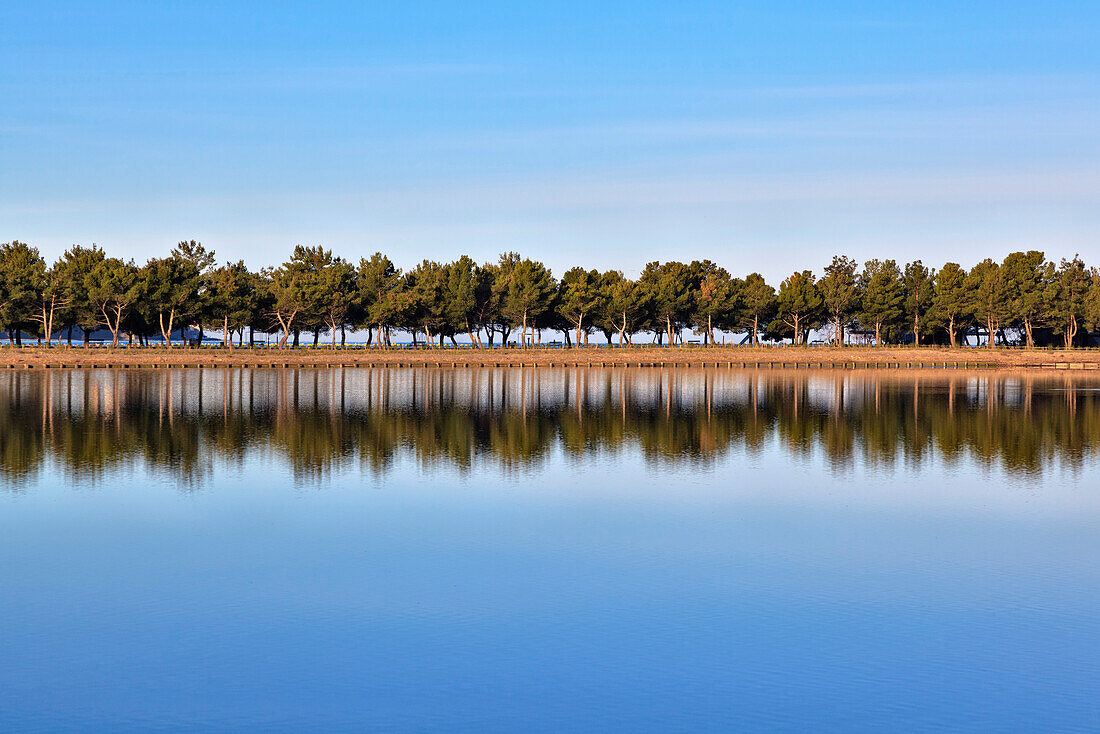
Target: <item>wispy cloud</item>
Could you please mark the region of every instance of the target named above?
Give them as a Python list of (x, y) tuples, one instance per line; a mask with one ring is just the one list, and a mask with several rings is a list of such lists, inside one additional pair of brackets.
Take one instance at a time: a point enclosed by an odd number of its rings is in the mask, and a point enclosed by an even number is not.
[(164, 194), (130, 198), (124, 204), (102, 197), (56, 200), (7, 198), (0, 206), (0, 216), (11, 217), (69, 214), (123, 206), (134, 209), (170, 207), (189, 210), (264, 209), (309, 209), (370, 212), (392, 216), (525, 212), (582, 211), (610, 209), (646, 212), (659, 208), (760, 204), (914, 206), (1043, 203), (1100, 203), (1100, 171), (1093, 167), (1055, 169), (1007, 169), (918, 171), (885, 171), (727, 176), (675, 176), (647, 177), (607, 174), (453, 182), (425, 181), (399, 186), (390, 185), (355, 189), (306, 190), (236, 194)]

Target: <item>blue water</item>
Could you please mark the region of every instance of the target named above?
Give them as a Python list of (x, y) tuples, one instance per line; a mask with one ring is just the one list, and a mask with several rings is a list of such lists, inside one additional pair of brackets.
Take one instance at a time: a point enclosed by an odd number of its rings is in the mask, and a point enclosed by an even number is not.
[(257, 444), (235, 459), (214, 458), (198, 482), (135, 456), (83, 479), (58, 459), (0, 489), (0, 728), (4, 731), (640, 731), (789, 730), (1087, 731), (1100, 724), (1100, 503), (1093, 458), (1070, 468), (1052, 458), (1043, 472), (1024, 475), (974, 459), (881, 462), (855, 457), (843, 467), (811, 447), (797, 457), (774, 436), (756, 448), (735, 445), (711, 462), (653, 462), (634, 444), (579, 454), (556, 448), (520, 467), (480, 464), (464, 470), (403, 452), (384, 473), (345, 463), (306, 477), (275, 449)]

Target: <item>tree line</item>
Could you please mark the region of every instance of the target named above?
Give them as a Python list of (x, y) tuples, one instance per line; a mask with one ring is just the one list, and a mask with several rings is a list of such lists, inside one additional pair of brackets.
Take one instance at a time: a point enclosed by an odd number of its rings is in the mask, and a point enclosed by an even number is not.
[(39, 338), (61, 336), (72, 344), (74, 328), (84, 335), (106, 328), (115, 347), (125, 335), (130, 343), (171, 342), (171, 335), (186, 328), (218, 330), (228, 349), (252, 341), (256, 331), (278, 335), (279, 347), (299, 346), (302, 334), (311, 334), (315, 346), (326, 333), (333, 347), (345, 343), (348, 329), (364, 330), (367, 345), (390, 346), (395, 332), (407, 332), (415, 343), (442, 344), (463, 335), (476, 347), (490, 347), (516, 339), (522, 347), (542, 342), (543, 331), (560, 332), (566, 345), (586, 345), (596, 333), (608, 343), (631, 344), (643, 333), (659, 345), (683, 343), (685, 330), (698, 335), (703, 343), (716, 344), (716, 334), (739, 334), (746, 343), (783, 340), (805, 345), (816, 332), (838, 345), (858, 338), (865, 343), (957, 344), (973, 336), (991, 346), (1007, 344), (1080, 346), (1100, 324), (1100, 272), (1077, 257), (1052, 263), (1041, 251), (1013, 252), (1001, 262), (986, 258), (968, 270), (953, 262), (931, 269), (918, 260), (901, 266), (895, 260), (871, 260), (861, 265), (849, 257), (835, 256), (818, 278), (812, 270), (796, 270), (775, 287), (757, 272), (738, 278), (710, 260), (651, 262), (632, 280), (616, 269), (604, 272), (575, 266), (556, 278), (545, 264), (509, 251), (495, 262), (479, 263), (465, 255), (450, 263), (427, 260), (404, 272), (380, 252), (354, 263), (320, 247), (296, 246), (290, 258), (279, 266), (250, 270), (242, 260), (218, 265), (213, 252), (194, 240), (179, 243), (168, 256), (151, 258), (143, 264), (110, 256), (100, 247), (75, 245), (50, 265), (33, 246), (17, 241), (0, 245), (0, 328), (19, 344), (27, 333)]

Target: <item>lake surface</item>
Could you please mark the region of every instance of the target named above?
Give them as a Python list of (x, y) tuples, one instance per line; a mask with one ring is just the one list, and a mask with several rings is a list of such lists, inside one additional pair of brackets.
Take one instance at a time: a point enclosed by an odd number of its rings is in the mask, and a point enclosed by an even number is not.
[(0, 731), (251, 731), (967, 730), (1085, 731), (1100, 725), (1100, 380), (1058, 374), (625, 369), (31, 370), (0, 374)]

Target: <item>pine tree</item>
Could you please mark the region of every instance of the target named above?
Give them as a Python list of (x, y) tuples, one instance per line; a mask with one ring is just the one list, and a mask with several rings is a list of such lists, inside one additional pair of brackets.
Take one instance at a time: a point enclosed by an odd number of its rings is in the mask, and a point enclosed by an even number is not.
[(833, 324), (833, 338), (836, 345), (844, 345), (844, 331), (851, 315), (859, 306), (860, 296), (857, 272), (858, 265), (853, 259), (843, 256), (834, 256), (831, 264), (825, 268), (825, 274), (819, 283), (823, 299)]
[(808, 270), (792, 273), (781, 283), (776, 302), (779, 320), (791, 335), (795, 345), (800, 345), (805, 343), (809, 331), (819, 325), (824, 320), (824, 302), (812, 272)]
[(861, 323), (874, 329), (876, 346), (883, 346), (883, 331), (897, 324), (903, 314), (904, 296), (901, 273), (895, 261), (889, 260), (880, 261), (876, 259), (867, 262), (860, 277), (862, 300), (860, 315)]
[(919, 346), (921, 335), (924, 330), (924, 323), (926, 315), (931, 307), (934, 291), (935, 272), (924, 266), (919, 259), (906, 265), (902, 280), (904, 296), (904, 305), (905, 313), (913, 335), (914, 345)]

